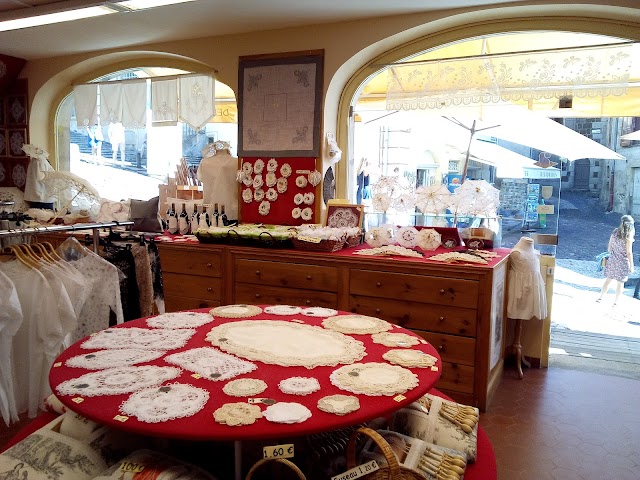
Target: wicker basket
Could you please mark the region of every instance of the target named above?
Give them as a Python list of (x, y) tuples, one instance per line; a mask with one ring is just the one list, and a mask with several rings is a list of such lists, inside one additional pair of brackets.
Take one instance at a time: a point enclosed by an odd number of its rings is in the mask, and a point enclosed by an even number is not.
[(343, 239), (335, 240), (328, 240), (324, 239), (317, 243), (300, 240), (296, 238), (292, 238), (292, 242), (295, 248), (306, 251), (317, 252), (333, 252), (341, 250), (344, 246), (345, 242)]
[(425, 480), (426, 477), (417, 472), (399, 464), (395, 454), (386, 440), (379, 434), (375, 431), (367, 427), (361, 427), (352, 434), (349, 440), (347, 448), (347, 470), (357, 467), (356, 458), (356, 450), (358, 434), (362, 434), (371, 438), (378, 447), (386, 459), (387, 465), (380, 468), (372, 473), (361, 477), (370, 480)]
[(266, 463), (270, 463), (275, 462), (280, 463), (288, 467), (297, 475), (300, 480), (306, 480), (306, 478), (302, 471), (293, 463), (287, 459), (279, 458), (263, 458), (255, 463), (251, 468), (247, 474), (244, 480), (251, 480), (256, 470)]

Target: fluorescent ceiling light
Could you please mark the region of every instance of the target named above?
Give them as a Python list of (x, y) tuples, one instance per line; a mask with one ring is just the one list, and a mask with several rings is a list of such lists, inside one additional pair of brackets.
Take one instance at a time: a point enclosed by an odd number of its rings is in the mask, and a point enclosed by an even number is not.
[(124, 7), (131, 10), (141, 10), (164, 6), (195, 1), (196, 0), (127, 0), (123, 1), (116, 1), (110, 2), (118, 6)]
[(0, 23), (0, 31), (5, 31), (21, 29), (38, 26), (64, 22), (87, 18), (95, 17), (108, 14), (115, 12), (107, 7), (101, 6), (96, 6), (92, 7), (84, 8), (74, 10), (45, 14), (24, 18), (2, 21)]

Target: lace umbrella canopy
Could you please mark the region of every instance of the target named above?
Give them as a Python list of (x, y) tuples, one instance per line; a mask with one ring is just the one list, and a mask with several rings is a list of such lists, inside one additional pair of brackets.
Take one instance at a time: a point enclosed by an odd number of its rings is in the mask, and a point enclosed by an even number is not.
[(432, 185), (419, 187), (416, 191), (416, 207), (424, 214), (442, 214), (448, 209), (451, 203), (451, 193), (445, 185), (441, 184), (435, 185)]
[(462, 215), (494, 217), (497, 215), (497, 210), (500, 203), (499, 198), (499, 190), (484, 180), (468, 180), (457, 188), (451, 198), (451, 208), (457, 217)]
[(48, 192), (57, 200), (59, 207), (59, 211), (57, 216), (66, 214), (67, 212), (74, 213), (78, 213), (95, 218), (100, 211), (101, 197), (97, 190), (86, 180), (70, 172), (62, 171), (50, 171), (44, 173), (44, 177), (43, 182)]

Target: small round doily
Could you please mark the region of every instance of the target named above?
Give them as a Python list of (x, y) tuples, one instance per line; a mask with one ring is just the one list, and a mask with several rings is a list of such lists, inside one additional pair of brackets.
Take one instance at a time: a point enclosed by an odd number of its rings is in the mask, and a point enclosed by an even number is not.
[(213, 317), (209, 314), (205, 313), (191, 312), (173, 312), (163, 314), (147, 319), (146, 323), (150, 327), (171, 329), (196, 328), (204, 325), (213, 321)]
[(247, 397), (259, 394), (267, 389), (267, 385), (264, 381), (257, 379), (243, 378), (241, 379), (233, 380), (224, 385), (223, 389), (224, 393), (230, 396), (241, 397)]
[(287, 424), (300, 423), (306, 420), (312, 416), (311, 412), (308, 408), (301, 404), (293, 402), (280, 402), (266, 408), (264, 412), (265, 419), (275, 423), (283, 423)]
[(282, 194), (286, 192), (288, 187), (288, 183), (287, 178), (281, 177), (279, 178), (278, 178), (276, 186), (278, 193)]
[(320, 390), (320, 385), (317, 379), (312, 377), (290, 377), (279, 382), (278, 388), (284, 393), (304, 396)]
[(132, 365), (152, 361), (159, 358), (165, 354), (165, 351), (145, 349), (138, 349), (130, 348), (128, 349), (106, 349), (72, 357), (65, 362), (66, 366), (95, 370)]
[(236, 403), (228, 403), (217, 409), (213, 414), (215, 421), (219, 423), (234, 426), (249, 425), (254, 423), (258, 419), (263, 417), (260, 407), (258, 405), (250, 404), (243, 402), (238, 402)]
[(421, 342), (417, 337), (403, 333), (381, 332), (382, 333), (372, 334), (372, 341), (375, 343), (390, 347), (409, 347), (417, 345)]
[(235, 305), (228, 305), (212, 308), (209, 313), (214, 317), (231, 318), (243, 318), (256, 316), (263, 312), (260, 307), (253, 305), (237, 304)]
[(260, 203), (258, 210), (260, 214), (261, 215), (265, 216), (269, 214), (270, 210), (270, 202), (266, 200), (265, 200)]
[(209, 397), (209, 393), (205, 390), (188, 384), (176, 383), (150, 388), (133, 393), (120, 407), (121, 413), (130, 416), (134, 416), (140, 421), (148, 423), (157, 423), (191, 416), (202, 410)]
[(411, 226), (406, 226), (398, 229), (396, 233), (395, 238), (398, 244), (406, 248), (412, 248), (416, 246), (418, 242), (418, 230)]
[(280, 305), (271, 305), (273, 306), (268, 306), (263, 309), (265, 313), (277, 315), (294, 315), (300, 313), (302, 310), (302, 308), (298, 306)]
[(247, 203), (251, 203), (253, 200), (253, 193), (251, 189), (249, 188), (247, 188), (242, 191), (242, 197), (244, 202)]
[(278, 164), (277, 160), (275, 158), (271, 158), (267, 163), (267, 171), (270, 172), (274, 172), (277, 170)]
[(422, 368), (426, 368), (434, 366), (437, 362), (437, 358), (433, 356), (418, 350), (391, 350), (383, 354), (383, 358), (391, 363), (406, 367), (415, 368), (413, 367)]
[(344, 415), (355, 411), (360, 408), (360, 403), (358, 397), (338, 394), (335, 395), (327, 396), (320, 399), (317, 404), (318, 409), (325, 412), (340, 415)]
[(280, 173), (282, 176), (282, 177), (286, 178), (290, 176), (292, 172), (292, 170), (291, 166), (287, 163), (286, 163), (282, 165), (280, 169)]
[(254, 165), (253, 169), (256, 174), (261, 174), (264, 168), (265, 164), (263, 160), (262, 159), (258, 159), (254, 164)]
[(374, 334), (389, 330), (393, 327), (389, 322), (375, 317), (354, 314), (352, 315), (342, 315), (326, 318), (322, 323), (323, 327), (346, 334)]
[(316, 317), (328, 317), (337, 315), (338, 311), (334, 309), (322, 307), (310, 307), (302, 310), (302, 314), (307, 316)]
[(403, 393), (418, 386), (418, 377), (406, 368), (385, 363), (369, 362), (371, 363), (356, 363), (341, 367), (331, 373), (330, 378), (331, 383), (339, 388), (353, 393), (371, 396), (390, 396)]
[(307, 208), (302, 209), (301, 214), (301, 218), (306, 221), (310, 221), (313, 215), (313, 211), (311, 208), (307, 207)]
[(292, 218), (296, 219), (300, 218), (301, 214), (301, 210), (299, 207), (295, 207), (292, 211)]
[(270, 188), (276, 185), (277, 181), (277, 177), (275, 173), (273, 172), (268, 172), (265, 177), (265, 181), (266, 185)]

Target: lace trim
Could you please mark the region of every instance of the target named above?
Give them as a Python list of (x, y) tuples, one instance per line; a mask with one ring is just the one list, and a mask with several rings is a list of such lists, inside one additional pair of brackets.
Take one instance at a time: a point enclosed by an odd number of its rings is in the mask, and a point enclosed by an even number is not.
[(58, 393), (65, 395), (97, 396), (104, 395), (117, 395), (132, 392), (159, 385), (165, 381), (178, 377), (181, 373), (180, 368), (170, 367), (148, 366), (129, 366), (125, 367), (117, 367), (89, 373), (74, 379), (68, 380), (59, 384), (56, 389)]
[(348, 364), (363, 358), (366, 352), (363, 343), (340, 333), (324, 329), (320, 327), (294, 323), (282, 320), (247, 320), (229, 323), (214, 327), (207, 335), (206, 339), (223, 350), (247, 359), (284, 366), (303, 366), (307, 368), (314, 368), (318, 366), (334, 366), (341, 363)]
[(481, 257), (474, 255), (466, 253), (458, 252), (448, 252), (431, 256), (428, 260), (431, 260), (449, 263), (455, 262), (468, 263), (484, 264), (488, 264), (487, 260)]
[(360, 250), (358, 250), (353, 253), (365, 256), (401, 256), (419, 258), (423, 258), (423, 255), (419, 252), (396, 245), (388, 245), (380, 247)]
[(139, 421), (150, 423), (157, 423), (191, 416), (202, 410), (210, 395), (206, 390), (187, 384), (174, 383), (158, 387), (150, 388), (133, 393), (120, 407), (120, 412), (126, 415), (135, 416)]
[(236, 304), (238, 305), (227, 305), (213, 308), (209, 313), (214, 317), (231, 318), (243, 318), (250, 317), (258, 315), (262, 312), (262, 308), (252, 305)]
[(372, 335), (372, 341), (375, 343), (390, 347), (409, 347), (417, 345), (420, 343), (420, 339), (414, 336), (403, 333), (382, 332)]
[(170, 355), (163, 359), (167, 362), (179, 366), (187, 370), (198, 374), (210, 380), (216, 381), (227, 380), (242, 374), (250, 372), (258, 368), (255, 364), (245, 361), (219, 351), (210, 347), (201, 347)]
[(264, 415), (267, 420), (276, 423), (283, 423), (287, 424), (300, 423), (309, 419), (312, 415), (311, 411), (303, 405), (298, 403), (279, 402), (266, 408), (264, 412)]
[(175, 312), (171, 313), (167, 313), (150, 318), (146, 321), (149, 327), (173, 329), (196, 328), (204, 325), (213, 321), (213, 317), (209, 314), (193, 312)]
[(165, 351), (142, 349), (106, 349), (82, 355), (78, 355), (70, 358), (65, 362), (66, 366), (71, 367), (82, 368), (94, 370), (133, 365), (146, 362), (152, 361), (161, 357), (166, 353)]
[(383, 354), (383, 358), (391, 363), (407, 367), (412, 367), (425, 368), (434, 366), (437, 362), (437, 358), (433, 356), (417, 350), (391, 350)]
[(326, 317), (338, 315), (338, 311), (334, 309), (322, 307), (310, 307), (302, 310), (302, 314), (306, 316), (315, 317)]
[(267, 389), (267, 384), (263, 381), (258, 379), (244, 378), (228, 382), (223, 388), (223, 392), (229, 396), (244, 397), (254, 396), (261, 393)]
[(290, 377), (279, 382), (278, 388), (284, 393), (305, 396), (321, 389), (318, 379), (311, 377)]
[(342, 315), (326, 318), (322, 323), (323, 327), (332, 330), (347, 334), (374, 334), (389, 330), (393, 327), (390, 323), (375, 317), (353, 314), (355, 315)]
[(344, 415), (356, 411), (360, 408), (360, 403), (358, 397), (338, 394), (335, 395), (327, 396), (320, 399), (317, 404), (318, 409), (325, 412), (340, 415)]
[(390, 365), (383, 363), (370, 362), (372, 363), (360, 363), (343, 366), (331, 373), (330, 380), (333, 385), (343, 390), (358, 394), (362, 394), (370, 396), (378, 396), (382, 395), (389, 396), (403, 393), (418, 386), (418, 377), (410, 371), (403, 367)]
[(264, 307), (264, 312), (267, 313), (277, 315), (294, 315), (300, 313), (302, 310), (302, 308), (297, 306), (281, 305), (276, 305), (272, 306)]
[(154, 350), (173, 350), (183, 347), (187, 342), (197, 331), (193, 329), (180, 329), (176, 330), (156, 329), (147, 329), (135, 327), (128, 328), (111, 328), (103, 330), (92, 335), (89, 339), (82, 343), (81, 347), (87, 349), (96, 349), (143, 348)]
[(263, 417), (262, 411), (258, 405), (241, 402), (235, 403), (228, 403), (217, 409), (213, 415), (216, 422), (232, 426), (248, 425), (252, 424), (258, 419)]

